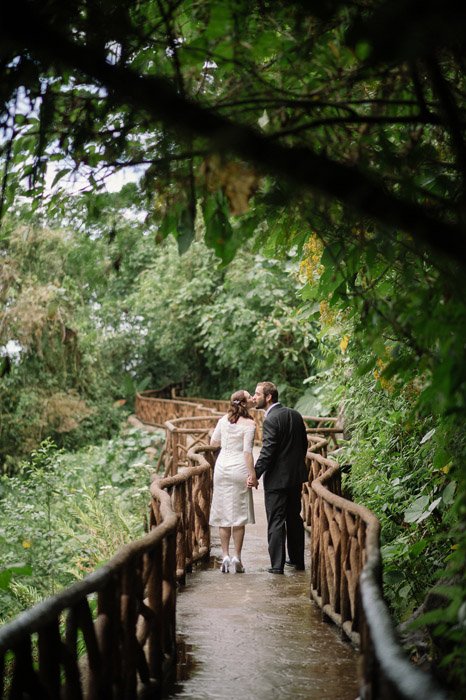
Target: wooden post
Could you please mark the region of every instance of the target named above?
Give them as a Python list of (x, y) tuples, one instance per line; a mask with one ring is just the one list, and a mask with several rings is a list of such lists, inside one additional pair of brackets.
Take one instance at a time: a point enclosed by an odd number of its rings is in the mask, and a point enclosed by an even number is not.
[(179, 438), (177, 429), (176, 428), (171, 432), (172, 446), (172, 459), (171, 474), (176, 475), (178, 471), (179, 453), (179, 448), (178, 446)]

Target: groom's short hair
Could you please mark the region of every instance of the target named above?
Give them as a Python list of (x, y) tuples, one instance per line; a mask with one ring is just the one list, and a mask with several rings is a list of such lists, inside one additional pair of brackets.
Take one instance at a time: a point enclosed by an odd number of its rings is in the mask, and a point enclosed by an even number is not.
[(274, 383), (267, 381), (258, 383), (263, 388), (264, 396), (270, 395), (273, 403), (278, 402), (278, 389)]

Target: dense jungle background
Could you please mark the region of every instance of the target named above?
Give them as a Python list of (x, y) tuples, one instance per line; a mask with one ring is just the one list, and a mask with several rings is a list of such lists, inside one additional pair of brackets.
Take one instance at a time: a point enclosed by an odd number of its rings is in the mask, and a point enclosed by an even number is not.
[(466, 13), (451, 2), (295, 2), (74, 0), (70, 3), (19, 0), (7, 8), (0, 29), (1, 166), (0, 229), (0, 594), (2, 622), (102, 563), (124, 542), (143, 533), (150, 465), (145, 448), (157, 450), (162, 439), (125, 426), (137, 390), (175, 385), (180, 393), (223, 399), (240, 387), (252, 391), (260, 378), (276, 381), (283, 401), (307, 414), (342, 414), (348, 439), (337, 458), (345, 465), (345, 490), (381, 519), (385, 592), (396, 622), (411, 622), (412, 660), (430, 667), (456, 698), (463, 698), (466, 687), (466, 455), (465, 180), (466, 174), (464, 45)]

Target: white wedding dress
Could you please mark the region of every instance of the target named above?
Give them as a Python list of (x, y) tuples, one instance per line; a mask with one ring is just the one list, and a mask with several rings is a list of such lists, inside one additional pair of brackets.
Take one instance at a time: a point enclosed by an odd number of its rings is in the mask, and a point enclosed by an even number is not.
[(248, 472), (244, 458), (244, 452), (252, 453), (254, 441), (255, 425), (252, 421), (241, 421), (235, 424), (228, 421), (226, 414), (218, 422), (212, 436), (212, 441), (221, 443), (221, 449), (215, 465), (214, 476), (213, 496), (209, 521), (211, 526), (227, 527), (234, 526), (241, 526), (255, 523), (252, 490), (246, 486)]

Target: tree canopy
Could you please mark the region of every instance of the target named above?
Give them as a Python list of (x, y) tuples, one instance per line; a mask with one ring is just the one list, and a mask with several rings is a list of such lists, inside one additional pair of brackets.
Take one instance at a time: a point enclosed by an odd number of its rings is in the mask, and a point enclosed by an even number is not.
[(63, 200), (50, 185), (50, 165), (56, 187), (75, 172), (96, 188), (105, 176), (118, 169), (139, 168), (144, 170), (134, 202), (147, 214), (146, 224), (156, 227), (158, 240), (172, 233), (183, 252), (195, 237), (196, 205), (201, 204), (206, 242), (226, 263), (253, 233), (269, 251), (303, 250), (311, 234), (320, 240), (319, 292), (312, 283), (304, 293), (310, 315), (320, 300), (347, 310), (363, 343), (372, 347), (372, 364), (379, 358), (387, 378), (395, 375), (404, 384), (417, 372), (428, 410), (463, 411), (466, 404), (466, 369), (464, 365), (464, 271), (466, 256), (464, 221), (466, 161), (464, 106), (466, 91), (463, 56), (466, 15), (454, 2), (298, 2), (142, 0), (136, 4), (128, 1), (76, 0), (65, 7), (56, 0), (45, 3), (23, 0), (7, 7), (1, 27), (1, 92), (4, 106), (2, 204), (10, 214), (29, 197), (33, 206), (21, 210), (22, 219), (32, 211), (59, 220)]
[[(259, 188), (258, 200), (275, 201), (305, 200), (312, 216), (317, 192), (382, 224), (388, 239), (396, 227), (414, 237), (423, 249), (426, 245), (466, 262), (463, 202), (466, 150), (464, 139), (464, 77), (462, 69), (466, 16), (457, 3), (421, 2), (277, 2), (145, 0), (140, 2), (95, 0), (66, 3), (23, 0), (7, 5), (0, 30), (2, 41), (0, 69), (4, 140), (3, 208), (19, 185), (39, 194), (47, 160), (57, 161), (56, 181), (74, 167), (98, 181), (107, 168), (145, 166), (145, 186), (154, 212), (166, 211), (166, 226), (188, 241), (193, 235), (196, 193), (208, 191), (204, 201), (208, 240), (228, 259), (248, 227), (240, 224), (233, 233), (226, 213), (242, 214), (251, 195)], [(233, 157), (254, 165), (249, 173)], [(332, 205), (330, 214), (338, 219), (340, 206)], [(273, 180), (267, 185), (259, 180), (267, 174)], [(212, 153), (222, 154), (220, 162), (212, 158)]]
[[(0, 120), (2, 301), (2, 339), (20, 331), (39, 348), (48, 333), (49, 384), (64, 406), (64, 394), (88, 386), (99, 395), (91, 359), (77, 382), (71, 368), (82, 362), (75, 343), (63, 344), (66, 328), (79, 328), (89, 351), (99, 328), (111, 329), (102, 352), (83, 352), (82, 357), (111, 358), (114, 388), (124, 368), (136, 383), (184, 372), (197, 379), (204, 375), (224, 393), (231, 381), (250, 381), (266, 357), (246, 346), (253, 329), (264, 347), (270, 337), (279, 350), (273, 370), (295, 397), (304, 372), (309, 386), (299, 405), (337, 409), (343, 396), (358, 440), (354, 487), (398, 533), (397, 543), (385, 541), (390, 573), (395, 581), (402, 550), (416, 577), (422, 557), (429, 563), (420, 598), (437, 564), (456, 584), (449, 589), (449, 605), (436, 613), (455, 684), (464, 690), (464, 648), (466, 505), (464, 422), (466, 407), (466, 324), (464, 278), (466, 263), (465, 196), (466, 161), (465, 76), (466, 11), (453, 0), (318, 0), (282, 2), (263, 0), (48, 0), (18, 0), (4, 8), (0, 28)], [(121, 191), (118, 201), (102, 193), (69, 198), (70, 187), (97, 191), (113, 172), (139, 173), (138, 184)], [(300, 259), (303, 281), (299, 322), (292, 296), (296, 288), (265, 255), (282, 256), (288, 265)], [(83, 232), (67, 241), (50, 232), (34, 250), (36, 237), (19, 235), (17, 225), (29, 222)], [(18, 399), (11, 387), (10, 426), (31, 398), (25, 390)], [(390, 595), (406, 602), (416, 588), (397, 579)], [(125, 337), (125, 322), (142, 331), (135, 350)], [(200, 236), (224, 264), (233, 262), (225, 273), (201, 245)], [(200, 346), (190, 353), (189, 342), (195, 329)], [(144, 212), (144, 224), (131, 224), (137, 211)], [(368, 487), (363, 475), (383, 475)], [(59, 419), (51, 409), (45, 421), (49, 426)], [(30, 268), (36, 251), (42, 271)], [(30, 353), (26, 359), (31, 366), (41, 360)], [(32, 309), (30, 289), (38, 293)], [(152, 244), (170, 238), (156, 251)], [(2, 386), (15, 386), (10, 375)]]

